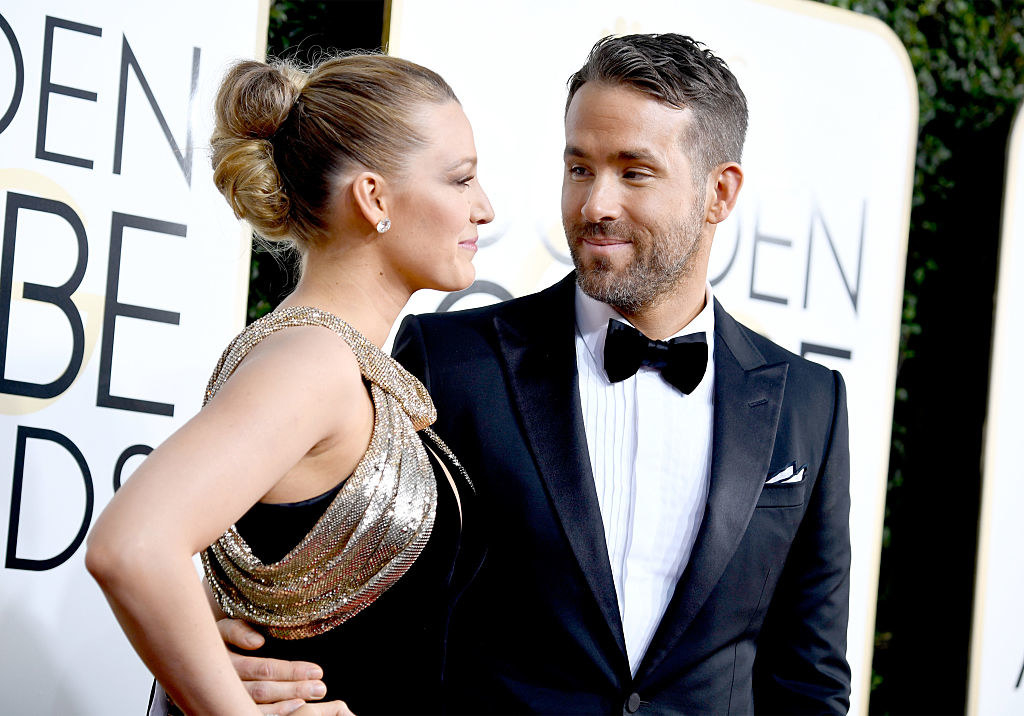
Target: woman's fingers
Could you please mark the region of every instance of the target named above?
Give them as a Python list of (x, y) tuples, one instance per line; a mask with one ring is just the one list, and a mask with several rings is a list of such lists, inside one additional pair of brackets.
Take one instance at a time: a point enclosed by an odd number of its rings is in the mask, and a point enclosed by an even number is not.
[(222, 618), (217, 621), (217, 626), (223, 640), (229, 645), (246, 650), (256, 649), (263, 645), (265, 640), (263, 636), (247, 623), (239, 619)]
[(313, 700), (323, 698), (326, 693), (326, 687), (319, 679), (323, 671), (314, 664), (244, 656), (231, 653), (230, 658), (235, 669), (253, 700), (259, 704), (271, 704), (292, 699)]
[(331, 702), (312, 704), (306, 704), (297, 710), (292, 712), (292, 716), (355, 716), (343, 701), (331, 701)]
[(317, 665), (309, 662), (291, 661), (249, 656), (231, 653), (230, 658), (236, 672), (243, 681), (298, 682), (320, 680), (323, 675), (322, 669)]
[[(308, 662), (290, 661), (243, 655), (229, 652), (232, 665), (255, 703), (265, 705), (272, 709), (287, 704), (292, 704), (285, 713), (291, 713), (302, 701), (322, 699), (326, 693), (325, 685), (319, 680), (324, 673), (318, 665)], [(216, 622), (222, 638), (227, 644), (246, 649), (258, 648), (264, 641), (263, 637), (243, 621), (232, 619), (222, 619)], [(277, 711), (264, 709), (265, 713), (278, 713)]]
[(259, 707), (262, 713), (269, 716), (285, 716), (289, 714), (293, 714), (296, 710), (302, 707), (306, 703), (300, 700), (291, 700), (270, 704), (259, 705)]

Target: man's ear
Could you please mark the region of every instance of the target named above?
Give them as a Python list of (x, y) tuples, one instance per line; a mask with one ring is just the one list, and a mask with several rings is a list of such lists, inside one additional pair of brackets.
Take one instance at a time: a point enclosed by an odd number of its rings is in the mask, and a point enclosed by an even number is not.
[(375, 228), (380, 220), (388, 217), (388, 196), (386, 180), (379, 174), (364, 170), (353, 177), (349, 189), (358, 215), (365, 219), (370, 226)]
[(743, 182), (743, 173), (740, 165), (734, 162), (727, 162), (716, 167), (711, 173), (709, 184), (709, 191), (712, 192), (711, 202), (707, 212), (707, 221), (713, 225), (723, 221), (729, 216), (735, 205)]

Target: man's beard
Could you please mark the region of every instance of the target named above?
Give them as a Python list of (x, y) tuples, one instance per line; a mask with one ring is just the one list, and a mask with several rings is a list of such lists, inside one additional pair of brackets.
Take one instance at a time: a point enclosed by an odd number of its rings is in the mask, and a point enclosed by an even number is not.
[[(654, 305), (692, 272), (695, 257), (700, 247), (700, 234), (704, 223), (703, 206), (696, 202), (684, 220), (685, 223), (654, 234), (621, 220), (596, 223), (584, 222), (564, 225), (572, 259), (577, 273), (577, 282), (584, 293), (595, 299), (608, 304), (628, 315), (637, 313)], [(624, 267), (618, 268), (608, 258), (598, 257), (584, 265), (578, 246), (584, 238), (592, 238), (612, 236), (631, 240), (634, 255)]]

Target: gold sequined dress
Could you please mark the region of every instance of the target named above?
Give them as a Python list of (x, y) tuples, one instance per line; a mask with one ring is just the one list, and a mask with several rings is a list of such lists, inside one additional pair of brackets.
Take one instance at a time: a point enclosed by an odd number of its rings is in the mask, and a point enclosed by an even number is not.
[(438, 712), (448, 617), (456, 598), (480, 565), (482, 555), (465, 540), (474, 526), (475, 493), (472, 483), (450, 451), (427, 427), (437, 415), (421, 383), (346, 323), (329, 313), (306, 306), (278, 310), (251, 324), (227, 347), (207, 390), (209, 401), (246, 355), (263, 338), (287, 327), (317, 325), (333, 331), (353, 349), (374, 404), (375, 420), (370, 445), (353, 473), (327, 493), (299, 503), (277, 504), (257, 503), (202, 555), (207, 576), (224, 611), (251, 622), (267, 636), (267, 644), (253, 655), (320, 663), (330, 699), (344, 699), (356, 714)]

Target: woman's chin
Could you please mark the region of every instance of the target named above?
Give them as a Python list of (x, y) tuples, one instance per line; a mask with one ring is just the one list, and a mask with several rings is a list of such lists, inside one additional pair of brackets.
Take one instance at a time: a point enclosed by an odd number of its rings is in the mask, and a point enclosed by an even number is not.
[(436, 273), (428, 277), (424, 276), (419, 285), (413, 284), (413, 292), (421, 290), (431, 290), (450, 293), (459, 291), (469, 288), (474, 282), (476, 275), (475, 267), (470, 262), (466, 261), (458, 264), (445, 274)]
[(461, 271), (458, 271), (457, 277), (453, 277), (453, 281), (446, 287), (440, 290), (451, 292), (464, 290), (470, 287), (474, 282), (476, 274), (475, 268), (472, 263), (467, 262), (466, 268), (460, 267)]

